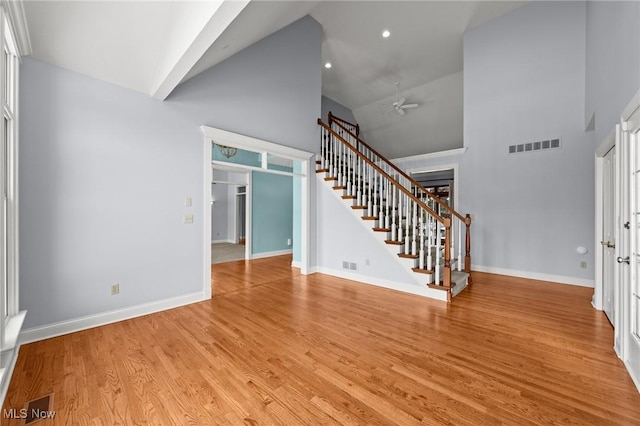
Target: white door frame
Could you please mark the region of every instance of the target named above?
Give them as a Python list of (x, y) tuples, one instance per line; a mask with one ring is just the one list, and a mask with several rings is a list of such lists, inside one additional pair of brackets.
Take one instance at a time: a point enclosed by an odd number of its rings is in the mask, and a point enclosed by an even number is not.
[(459, 186), (458, 170), (458, 166), (457, 162), (452, 164), (427, 166), (416, 168), (407, 169), (407, 174), (411, 175), (419, 173), (425, 173), (441, 171), (450, 170), (452, 169), (454, 173), (453, 203), (455, 211), (459, 209), (459, 200), (458, 202), (459, 195), (458, 184)]
[[(604, 158), (609, 151), (614, 148), (616, 140), (616, 134), (614, 129), (598, 147), (595, 153), (595, 169), (596, 173), (595, 188), (596, 209), (595, 212), (595, 241), (594, 245), (595, 249), (595, 280), (594, 293), (592, 299), (592, 304), (595, 309), (599, 310), (603, 309), (604, 288), (603, 279), (603, 272), (604, 268), (603, 261), (604, 249), (601, 243), (603, 232), (603, 217), (604, 199), (603, 195), (604, 169)], [(616, 166), (616, 173), (618, 173), (617, 168)], [(617, 218), (617, 211), (615, 215)], [(616, 176), (616, 182), (618, 181)]]
[(640, 256), (640, 247), (637, 248), (640, 230), (637, 228), (640, 221), (638, 209), (638, 182), (637, 175), (640, 171), (639, 156), (638, 152), (640, 143), (640, 91), (638, 91), (629, 104), (624, 110), (621, 117), (622, 143), (623, 150), (617, 156), (623, 158), (624, 170), (622, 191), (625, 201), (623, 205), (624, 211), (621, 217), (621, 222), (629, 223), (629, 227), (621, 228), (619, 236), (621, 243), (626, 238), (619, 254), (619, 262), (626, 258), (630, 260), (621, 264), (622, 271), (621, 290), (621, 301), (620, 305), (622, 318), (621, 349), (622, 359), (630, 375), (640, 392), (640, 330), (636, 329), (639, 305), (637, 299), (640, 292), (640, 272), (639, 268)]
[[(206, 298), (211, 298), (211, 247), (210, 243), (211, 225), (211, 211), (210, 207), (212, 171), (212, 142), (219, 144), (262, 153), (263, 157), (263, 166), (267, 165), (266, 159), (267, 153), (294, 160), (300, 161), (302, 173), (290, 174), (301, 177), (301, 197), (300, 264), (300, 273), (306, 276), (309, 272), (310, 211), (310, 181), (313, 153), (308, 152), (224, 130), (202, 125), (201, 129), (204, 135), (203, 148), (203, 198), (205, 207), (203, 211), (204, 238), (203, 249), (203, 268), (204, 272), (203, 291)], [(249, 181), (247, 187), (247, 220), (250, 221), (251, 176), (249, 172)], [(289, 174), (285, 173), (252, 167), (245, 167), (248, 169), (279, 174)], [(245, 232), (250, 233), (250, 225)]]

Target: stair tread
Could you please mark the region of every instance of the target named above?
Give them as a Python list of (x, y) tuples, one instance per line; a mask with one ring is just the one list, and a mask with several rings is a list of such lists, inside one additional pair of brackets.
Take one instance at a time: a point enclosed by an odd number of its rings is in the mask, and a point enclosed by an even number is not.
[(377, 217), (375, 216), (362, 216), (362, 219), (365, 220), (377, 220)]
[(351, 208), (355, 210), (358, 209), (365, 209), (368, 207), (363, 205), (358, 205), (356, 206), (351, 206)]
[(356, 199), (356, 196), (354, 195), (344, 195), (340, 197), (342, 197), (342, 199)]
[(316, 173), (318, 173), (328, 172), (330, 170), (327, 168), (320, 168), (322, 169), (318, 169), (317, 168)]
[(385, 240), (385, 243), (392, 245), (403, 245), (403, 242), (401, 241), (389, 240)]
[(373, 228), (373, 231), (378, 232), (391, 232), (391, 230), (390, 228), (386, 228), (376, 227), (378, 228)]
[(414, 255), (405, 253), (399, 253), (398, 256), (402, 258), (406, 258), (417, 259), (419, 258), (419, 255), (418, 254)]

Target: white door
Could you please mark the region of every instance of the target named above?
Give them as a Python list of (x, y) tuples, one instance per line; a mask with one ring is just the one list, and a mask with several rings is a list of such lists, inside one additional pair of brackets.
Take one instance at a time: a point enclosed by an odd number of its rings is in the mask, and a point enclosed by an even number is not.
[(620, 308), (622, 312), (622, 346), (623, 360), (636, 384), (640, 388), (640, 243), (640, 185), (640, 98), (636, 98), (636, 104), (626, 109), (623, 118), (627, 118), (622, 125), (622, 148), (626, 158), (624, 170), (621, 176), (622, 184), (621, 197), (627, 198), (623, 204), (627, 211), (622, 212), (622, 225), (619, 236), (624, 238), (624, 243), (617, 259), (622, 268), (620, 272), (621, 282), (621, 293)]
[(615, 159), (615, 146), (605, 155), (603, 159), (602, 218), (603, 223), (601, 243), (603, 247), (602, 254), (603, 309), (612, 324), (615, 328), (616, 323), (615, 316), (614, 289), (616, 261), (615, 248), (615, 207), (616, 203), (615, 190)]

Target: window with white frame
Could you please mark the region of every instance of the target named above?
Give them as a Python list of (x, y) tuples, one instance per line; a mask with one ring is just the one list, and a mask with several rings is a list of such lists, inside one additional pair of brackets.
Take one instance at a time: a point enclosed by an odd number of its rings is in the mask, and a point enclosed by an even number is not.
[(0, 38), (3, 49), (0, 58), (0, 96), (2, 108), (2, 120), (0, 120), (0, 187), (2, 199), (2, 205), (0, 209), (0, 340), (2, 352), (11, 349), (15, 346), (18, 333), (25, 313), (19, 314), (18, 295), (18, 210), (17, 187), (17, 158), (18, 143), (17, 139), (18, 91), (18, 51), (14, 34), (8, 17), (3, 7), (0, 11)]

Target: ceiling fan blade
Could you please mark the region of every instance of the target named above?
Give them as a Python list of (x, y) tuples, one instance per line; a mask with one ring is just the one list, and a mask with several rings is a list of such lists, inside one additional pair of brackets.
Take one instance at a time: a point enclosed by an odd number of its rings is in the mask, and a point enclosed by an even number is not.
[(405, 115), (405, 111), (401, 108), (397, 108), (397, 110), (398, 114), (402, 116), (403, 115)]
[(411, 104), (406, 104), (401, 106), (402, 109), (415, 108), (419, 106), (419, 104), (415, 103)]
[(383, 114), (387, 114), (395, 110), (396, 109), (395, 106), (392, 106), (391, 108), (383, 112), (385, 113)]
[(400, 98), (397, 102), (397, 106), (399, 107), (403, 107), (402, 106), (406, 100), (405, 98)]

